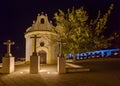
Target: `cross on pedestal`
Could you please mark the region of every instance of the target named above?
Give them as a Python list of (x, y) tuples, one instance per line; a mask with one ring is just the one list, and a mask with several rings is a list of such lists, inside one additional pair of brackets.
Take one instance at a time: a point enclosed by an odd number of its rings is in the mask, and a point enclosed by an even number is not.
[(64, 56), (63, 54), (63, 50), (62, 47), (63, 49), (63, 44), (64, 44), (62, 40), (60, 40), (59, 42), (58, 40), (59, 46), (59, 56)]
[(11, 57), (12, 56), (11, 51), (11, 45), (14, 45), (16, 43), (12, 42), (10, 41), (12, 40), (7, 40), (7, 42), (2, 43), (5, 45), (7, 45), (7, 54), (6, 52), (5, 57)]
[(36, 56), (37, 55), (36, 48), (36, 44), (37, 38), (41, 38), (36, 35), (32, 36), (34, 37), (30, 37), (34, 39), (34, 50), (33, 55)]

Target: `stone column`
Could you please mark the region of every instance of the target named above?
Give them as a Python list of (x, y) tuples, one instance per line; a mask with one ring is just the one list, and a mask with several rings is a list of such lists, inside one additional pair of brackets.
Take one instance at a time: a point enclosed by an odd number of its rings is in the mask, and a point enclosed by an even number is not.
[(3, 57), (2, 59), (3, 65), (2, 69), (2, 73), (9, 73), (7, 74), (14, 72), (14, 57), (8, 57), (10, 58)]
[(14, 42), (12, 42), (9, 40), (6, 42), (4, 42), (4, 45), (7, 45), (7, 54), (6, 52), (5, 57), (2, 58), (3, 65), (2, 69), (2, 73), (10, 73), (14, 72), (14, 57), (12, 57), (11, 50), (11, 45), (14, 45)]
[(57, 59), (57, 71), (59, 74), (63, 74), (66, 73), (66, 61), (64, 55), (59, 55)]
[(73, 56), (73, 62), (74, 64), (76, 60), (76, 56)]
[(33, 54), (30, 58), (30, 74), (37, 74), (39, 72), (40, 68), (40, 56), (34, 55)]

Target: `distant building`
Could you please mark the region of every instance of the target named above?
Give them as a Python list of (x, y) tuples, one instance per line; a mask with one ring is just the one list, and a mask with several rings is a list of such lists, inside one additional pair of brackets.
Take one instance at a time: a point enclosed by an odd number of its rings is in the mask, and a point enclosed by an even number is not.
[(30, 56), (31, 56), (34, 49), (33, 50), (34, 43), (33, 39), (29, 38), (32, 37), (34, 35), (36, 35), (40, 37), (40, 38), (37, 39), (36, 49), (37, 53), (40, 57), (40, 62), (43, 64), (55, 64), (57, 61), (58, 47), (57, 43), (54, 39), (58, 38), (57, 37), (56, 33), (55, 33), (52, 31), (54, 27), (51, 22), (48, 21), (48, 17), (45, 13), (45, 16), (42, 12), (41, 14), (38, 14), (37, 19), (35, 22), (34, 20), (32, 26), (27, 29), (25, 33), (26, 45), (26, 51), (25, 49), (26, 55), (25, 60), (28, 61), (30, 60)]

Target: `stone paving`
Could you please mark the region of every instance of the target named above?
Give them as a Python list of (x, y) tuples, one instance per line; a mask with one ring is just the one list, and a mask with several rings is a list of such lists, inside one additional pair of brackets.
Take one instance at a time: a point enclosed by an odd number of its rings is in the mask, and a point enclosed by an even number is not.
[(39, 74), (29, 74), (29, 65), (27, 64), (20, 64), (15, 66), (15, 72), (10, 74), (0, 74), (0, 86), (120, 86), (120, 61), (119, 57), (118, 60), (109, 60), (96, 61), (80, 62), (75, 64), (80, 65), (88, 67), (92, 70), (88, 72), (72, 73), (62, 74), (58, 74), (56, 71), (56, 65), (42, 65), (41, 68), (41, 72), (40, 70)]

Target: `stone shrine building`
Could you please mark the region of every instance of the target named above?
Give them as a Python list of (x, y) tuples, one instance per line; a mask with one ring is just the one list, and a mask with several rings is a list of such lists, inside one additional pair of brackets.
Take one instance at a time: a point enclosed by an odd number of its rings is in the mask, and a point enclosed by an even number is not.
[(35, 22), (34, 20), (32, 26), (27, 29), (25, 33), (26, 44), (26, 48), (25, 53), (26, 51), (26, 58), (25, 56), (26, 61), (30, 61), (30, 56), (31, 56), (34, 49), (33, 50), (34, 46), (34, 39), (31, 39), (32, 36), (36, 35), (40, 38), (37, 38), (36, 49), (37, 55), (40, 56), (40, 63), (43, 64), (53, 64), (57, 63), (58, 47), (58, 46), (55, 40), (53, 40), (57, 38), (56, 32), (55, 34), (53, 31), (54, 26), (51, 24), (53, 23), (48, 21), (48, 17), (46, 13), (45, 16), (43, 12), (40, 14), (38, 14), (37, 19)]

